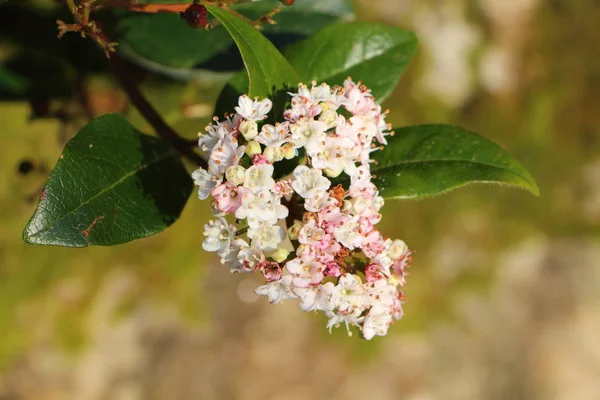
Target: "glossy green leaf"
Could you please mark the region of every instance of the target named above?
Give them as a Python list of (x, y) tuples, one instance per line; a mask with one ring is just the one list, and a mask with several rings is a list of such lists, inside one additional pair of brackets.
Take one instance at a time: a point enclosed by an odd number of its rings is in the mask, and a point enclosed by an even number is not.
[(124, 55), (130, 58), (134, 55), (139, 58), (146, 59), (164, 66), (183, 68), (191, 68), (209, 60), (217, 54), (229, 48), (232, 44), (230, 36), (223, 28), (216, 28), (210, 31), (189, 27), (178, 15), (165, 13), (161, 14), (149, 14), (119, 13), (119, 18), (116, 28), (119, 42), (127, 49)]
[(472, 183), (491, 183), (519, 187), (538, 196), (539, 190), (531, 175), (501, 147), (482, 137), (458, 127), (446, 125), (424, 125), (396, 129), (394, 137), (388, 137), (388, 144), (383, 150), (374, 152), (372, 158), (376, 163), (372, 165), (371, 170), (376, 177), (374, 181), (384, 198), (417, 199), (435, 196)]
[[(144, 67), (153, 66), (152, 70), (164, 73), (169, 76), (188, 76), (191, 69), (197, 67), (222, 71), (235, 71), (242, 67), (241, 61), (232, 39), (223, 26), (217, 26), (209, 31), (191, 28), (176, 14), (156, 14), (128, 13), (120, 10), (115, 12), (116, 18), (116, 38), (119, 42), (122, 55)], [(353, 14), (348, 0), (332, 0), (325, 3), (321, 0), (304, 0), (291, 6), (283, 7), (281, 12), (275, 16), (276, 25), (263, 25), (263, 33), (276, 44), (282, 46), (290, 44), (309, 36), (325, 26)], [(234, 9), (251, 19), (256, 19), (272, 11), (282, 4), (276, 0), (266, 0), (236, 5)], [(168, 70), (160, 67), (181, 69), (174, 74)], [(162, 0), (153, 0), (145, 2), (165, 2)]]
[(139, 132), (120, 114), (108, 114), (95, 119), (81, 130), (65, 147), (64, 151), (46, 183), (36, 210), (24, 231), (23, 238), (27, 243), (73, 247), (85, 247), (91, 245), (114, 245), (155, 234), (165, 229), (178, 218), (192, 190), (192, 182), (179, 157), (166, 142)]
[(308, 82), (315, 80), (319, 82), (326, 82), (331, 85), (340, 85), (349, 76), (356, 80), (360, 80), (371, 89), (378, 102), (382, 101), (391, 93), (403, 72), (415, 53), (417, 42), (416, 35), (398, 28), (373, 23), (355, 22), (356, 23), (337, 24), (326, 27), (311, 37), (286, 49), (285, 53), (289, 61), (297, 70), (302, 80)]
[[(281, 8), (281, 12), (275, 15), (274, 19), (277, 23), (273, 25), (267, 24), (262, 27), (262, 32), (271, 39), (276, 42), (282, 42), (278, 35), (287, 35), (287, 44), (291, 40), (309, 36), (315, 33), (322, 28), (338, 21), (343, 18), (351, 17), (353, 14), (352, 6), (348, 0), (300, 0), (289, 6), (281, 7), (281, 4), (278, 0), (262, 0), (260, 1), (238, 5), (235, 9), (250, 18), (254, 20), (272, 11), (277, 7)], [(296, 38), (289, 37), (294, 34)]]
[(290, 86), (296, 85), (299, 81), (297, 73), (294, 69), (272, 43), (265, 38), (258, 30), (242, 19), (220, 8), (213, 6), (207, 6), (208, 11), (226, 28), (238, 47), (248, 73), (249, 83), (249, 97), (257, 96), (262, 98)]

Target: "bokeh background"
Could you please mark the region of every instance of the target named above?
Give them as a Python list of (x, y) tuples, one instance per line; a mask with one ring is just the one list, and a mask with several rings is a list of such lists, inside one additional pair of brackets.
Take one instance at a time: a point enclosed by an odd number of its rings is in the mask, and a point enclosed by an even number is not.
[[(456, 123), (501, 143), (519, 159), (538, 180), (542, 196), (536, 198), (523, 191), (486, 186), (468, 187), (438, 198), (416, 202), (388, 201), (381, 226), (385, 235), (402, 238), (416, 251), (406, 291), (405, 317), (384, 337), (369, 342), (347, 337), (343, 331), (328, 335), (323, 317), (304, 313), (292, 301), (274, 307), (252, 293), (260, 277), (234, 276), (201, 248), (202, 227), (208, 216), (208, 204), (191, 199), (180, 221), (159, 235), (112, 248), (69, 249), (28, 246), (21, 241), (21, 231), (35, 207), (37, 196), (64, 143), (83, 123), (78, 119), (33, 118), (26, 101), (0, 102), (0, 400), (40, 399), (113, 400), (262, 399), (285, 400), (320, 399), (600, 399), (600, 128), (600, 5), (594, 0), (356, 0), (357, 19), (383, 22), (416, 31), (420, 39), (418, 57), (385, 105), (392, 110), (390, 120), (397, 126), (430, 122)], [(205, 124), (224, 78), (200, 75), (191, 83), (176, 83), (157, 76), (145, 76), (143, 90), (174, 128), (192, 138)], [(110, 77), (100, 71), (80, 83), (91, 113), (123, 112), (142, 130), (151, 131)], [(34, 170), (24, 175), (17, 170), (24, 159), (32, 162)], [(11, 41), (0, 37), (0, 54), (11, 52)], [(73, 103), (65, 100), (60, 109), (77, 114)]]

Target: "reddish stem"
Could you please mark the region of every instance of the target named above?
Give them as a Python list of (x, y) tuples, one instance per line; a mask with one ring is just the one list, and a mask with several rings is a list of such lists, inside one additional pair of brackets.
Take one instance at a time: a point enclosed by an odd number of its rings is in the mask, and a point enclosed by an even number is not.
[(155, 4), (151, 3), (137, 4), (132, 3), (126, 0), (107, 0), (98, 4), (98, 7), (120, 8), (135, 12), (152, 13), (182, 13), (189, 7), (191, 3), (171, 4)]

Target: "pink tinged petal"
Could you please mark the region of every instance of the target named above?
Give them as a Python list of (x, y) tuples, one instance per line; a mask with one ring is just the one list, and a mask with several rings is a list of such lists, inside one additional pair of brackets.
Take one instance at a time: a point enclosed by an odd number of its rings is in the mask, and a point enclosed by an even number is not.
[(258, 268), (266, 279), (270, 282), (277, 281), (281, 279), (282, 275), (282, 270), (279, 264), (275, 262), (265, 261), (259, 264), (257, 268)]
[(325, 276), (338, 277), (342, 275), (343, 271), (342, 269), (337, 262), (331, 261), (326, 264), (326, 269), (325, 267), (324, 274)]
[(255, 154), (252, 158), (252, 164), (255, 165), (267, 164), (269, 163), (267, 158), (265, 155), (261, 154)]

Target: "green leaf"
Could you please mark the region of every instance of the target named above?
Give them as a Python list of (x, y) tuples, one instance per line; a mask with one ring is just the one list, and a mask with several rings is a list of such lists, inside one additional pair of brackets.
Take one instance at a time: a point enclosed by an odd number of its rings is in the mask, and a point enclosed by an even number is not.
[[(235, 71), (242, 67), (238, 52), (234, 48), (234, 42), (223, 26), (217, 26), (208, 32), (201, 29), (192, 29), (176, 14), (154, 14), (128, 13), (121, 10), (112, 12), (116, 17), (116, 38), (120, 44), (120, 51), (122, 55), (144, 67), (154, 64), (152, 70), (162, 72), (160, 66), (179, 69), (176, 76), (188, 76), (191, 69), (195, 67), (225, 71)], [(264, 25), (262, 32), (278, 45), (286, 45), (305, 38), (325, 26), (353, 14), (348, 0), (333, 0), (324, 5), (322, 0), (304, 0), (292, 6), (285, 7), (275, 17), (276, 25)], [(232, 6), (235, 10), (252, 19), (256, 19), (282, 5), (276, 0), (266, 0)], [(152, 0), (147, 3), (164, 2), (163, 0)], [(165, 74), (172, 76), (167, 69)]]
[(326, 27), (311, 37), (286, 49), (285, 53), (289, 61), (297, 70), (301, 78), (305, 83), (314, 80), (321, 82), (326, 82), (331, 85), (340, 85), (349, 76), (356, 80), (360, 80), (371, 89), (378, 102), (382, 101), (391, 93), (403, 72), (415, 53), (417, 42), (416, 35), (398, 28), (373, 23), (355, 22), (344, 24), (337, 24)]
[(119, 18), (116, 28), (119, 42), (127, 49), (126, 57), (132, 53), (141, 58), (146, 59), (165, 66), (181, 68), (191, 68), (209, 60), (232, 45), (232, 41), (227, 32), (223, 29), (216, 28), (210, 31), (189, 27), (178, 15), (165, 13), (153, 14), (147, 14), (119, 13)]
[(289, 86), (296, 85), (299, 81), (297, 73), (294, 69), (272, 43), (265, 38), (258, 30), (242, 19), (220, 8), (213, 6), (206, 6), (209, 12), (220, 21), (230, 34), (238, 47), (247, 70), (249, 79), (249, 96), (266, 97)]
[(380, 190), (380, 194), (385, 198), (418, 199), (439, 195), (472, 183), (491, 183), (512, 186), (524, 189), (538, 196), (540, 191), (531, 175), (501, 147), (482, 137), (458, 127), (446, 125), (424, 125), (396, 129), (394, 137), (388, 137), (388, 144), (383, 150), (374, 152), (372, 158), (377, 163), (372, 165), (371, 172), (377, 177), (373, 180)]
[[(290, 35), (295, 35), (296, 39), (310, 36), (322, 28), (338, 21), (343, 18), (349, 17), (353, 15), (352, 7), (349, 1), (345, 0), (303, 0), (295, 2), (292, 6), (285, 6), (281, 10), (274, 18), (277, 23), (273, 25), (267, 24), (262, 27), (262, 32), (268, 37), (277, 42), (281, 42), (280, 35), (285, 35), (287, 45), (291, 39)], [(263, 0), (255, 2), (242, 4), (235, 7), (235, 10), (252, 19), (255, 20), (272, 11), (277, 7), (281, 7), (281, 3), (277, 0)]]
[(73, 247), (85, 247), (91, 245), (114, 245), (155, 234), (165, 229), (178, 218), (192, 190), (192, 182), (180, 159), (166, 142), (139, 132), (120, 114), (108, 114), (95, 119), (82, 129), (65, 147), (64, 151), (47, 182), (36, 210), (24, 231), (23, 238), (27, 243)]

